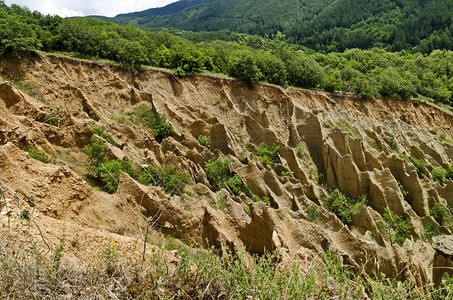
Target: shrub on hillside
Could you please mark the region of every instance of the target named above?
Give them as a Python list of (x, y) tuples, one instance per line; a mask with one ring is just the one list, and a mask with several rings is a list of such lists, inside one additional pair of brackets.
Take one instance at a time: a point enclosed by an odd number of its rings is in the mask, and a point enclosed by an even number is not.
[(181, 195), (183, 192), (186, 185), (190, 179), (188, 175), (181, 171), (175, 169), (175, 167), (167, 165), (162, 166), (150, 165), (142, 171), (138, 177), (139, 182), (145, 185), (150, 185), (158, 186), (162, 187), (167, 194), (174, 195)]
[(213, 187), (218, 190), (222, 188), (229, 176), (230, 171), (229, 168), (231, 160), (227, 157), (223, 158), (219, 157), (214, 160), (205, 164), (205, 171), (208, 179)]
[(269, 165), (276, 162), (277, 158), (277, 153), (280, 147), (279, 145), (273, 144), (271, 148), (265, 143), (263, 141), (256, 150), (254, 153), (258, 156), (260, 157), (261, 162), (264, 166)]
[(198, 143), (202, 146), (206, 146), (208, 145), (210, 140), (210, 136), (199, 135), (197, 139)]
[(450, 212), (446, 207), (439, 203), (435, 203), (429, 210), (431, 215), (441, 226), (445, 225), (450, 218), (451, 218)]
[(411, 225), (409, 220), (402, 217), (398, 215), (394, 212), (388, 208), (386, 208), (382, 219), (377, 221), (377, 224), (380, 229), (383, 230), (390, 243), (393, 244), (395, 243), (402, 246), (405, 240), (411, 236), (412, 225)]
[(351, 214), (358, 211), (363, 205), (366, 205), (366, 196), (364, 195), (360, 196), (357, 200), (346, 196), (337, 189), (336, 189), (330, 193), (329, 196), (322, 198), (322, 202), (324, 207), (329, 211), (335, 214), (343, 223), (348, 224), (352, 219)]
[(432, 176), (433, 180), (438, 182), (442, 185), (444, 184), (447, 178), (448, 171), (443, 168), (444, 167), (439, 166), (437, 167), (435, 167), (432, 171)]
[(162, 142), (163, 139), (172, 135), (174, 131), (172, 126), (170, 123), (166, 122), (166, 118), (164, 114), (160, 114), (154, 109), (147, 105), (143, 104), (136, 107), (131, 113), (135, 122), (143, 125), (148, 128), (152, 130), (155, 138), (159, 143)]

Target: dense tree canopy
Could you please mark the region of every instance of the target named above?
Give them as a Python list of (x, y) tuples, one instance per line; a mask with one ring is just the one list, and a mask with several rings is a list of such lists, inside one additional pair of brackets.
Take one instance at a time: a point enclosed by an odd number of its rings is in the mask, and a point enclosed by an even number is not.
[(143, 27), (164, 27), (195, 31), (205, 30), (214, 31), (228, 29), (240, 32), (264, 36), (274, 36), (281, 32), (287, 36), (291, 42), (300, 44), (316, 50), (329, 51), (343, 51), (350, 48), (370, 49), (374, 47), (384, 47), (388, 50), (397, 51), (412, 49), (424, 53), (428, 53), (435, 49), (453, 49), (453, 2), (448, 0), (291, 0), (218, 0), (207, 3), (188, 7), (184, 10), (173, 10), (157, 15), (152, 10), (110, 19), (115, 22), (123, 24), (137, 24)]
[(261, 81), (285, 86), (290, 85), (304, 88), (321, 89), (332, 92), (351, 92), (363, 97), (385, 96), (403, 98), (420, 97), (435, 102), (440, 102), (452, 105), (453, 81), (452, 71), (453, 61), (453, 51), (435, 50), (427, 54), (411, 53), (404, 50), (397, 52), (388, 52), (380, 48), (374, 48), (369, 50), (349, 49), (339, 53), (335, 52), (325, 53), (317, 52), (301, 46), (287, 43), (281, 33), (271, 39), (227, 31), (194, 33), (176, 31), (172, 32), (143, 30), (131, 25), (124, 26), (105, 21), (88, 18), (63, 19), (57, 16), (44, 16), (37, 12), (31, 12), (16, 5), (9, 7), (0, 0), (0, 54), (19, 56), (30, 50), (35, 49), (70, 52), (90, 58), (103, 58), (112, 60), (124, 65), (137, 67), (148, 65), (178, 70), (179, 74), (204, 70), (223, 73), (252, 84)]

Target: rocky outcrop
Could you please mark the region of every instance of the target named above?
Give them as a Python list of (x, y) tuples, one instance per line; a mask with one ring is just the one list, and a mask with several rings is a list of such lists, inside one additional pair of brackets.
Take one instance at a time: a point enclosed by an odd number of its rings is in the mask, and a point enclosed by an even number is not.
[[(429, 213), (434, 203), (453, 206), (453, 182), (449, 179), (443, 186), (427, 177), (421, 178), (410, 158), (424, 159), (427, 163), (426, 170), (453, 163), (453, 145), (437, 137), (440, 131), (448, 137), (453, 136), (453, 117), (423, 103), (416, 107), (409, 101), (390, 99), (359, 100), (352, 96), (281, 88), (267, 85), (257, 85), (251, 88), (242, 82), (193, 74), (180, 80), (162, 71), (138, 70), (90, 63), (62, 57), (39, 54), (21, 74), (20, 79), (39, 90), (43, 98), (41, 102), (14, 88), (11, 82), (0, 83), (0, 180), (13, 196), (15, 192), (22, 198), (34, 197), (34, 207), (47, 218), (72, 222), (79, 225), (109, 230), (133, 232), (148, 226), (189, 243), (246, 249), (250, 253), (261, 254), (278, 249), (283, 257), (298, 257), (302, 265), (327, 251), (339, 254), (345, 263), (356, 269), (364, 269), (370, 274), (384, 274), (389, 277), (413, 278), (420, 288), (431, 280), (438, 281), (438, 268), (451, 266), (447, 257), (423, 240), (425, 231), (422, 220), (426, 217), (439, 226)], [(109, 158), (131, 157), (136, 165), (155, 164), (170, 164), (187, 173), (191, 178), (185, 193), (179, 196), (167, 196), (160, 188), (143, 186), (124, 173), (121, 177), (117, 194), (111, 195), (93, 189), (87, 182), (87, 158), (81, 149), (89, 143), (93, 133), (89, 123), (102, 124), (118, 145), (109, 145)], [(256, 196), (269, 198), (270, 204), (254, 202), (244, 194), (234, 195), (225, 190), (214, 191), (203, 168), (213, 158), (230, 155), (232, 173), (237, 174)], [(365, 195), (368, 204), (353, 214), (351, 223), (346, 225), (322, 206), (322, 198), (337, 188), (346, 195), (355, 198)], [(133, 119), (134, 110), (144, 104), (165, 115), (175, 130), (174, 134), (160, 143), (154, 139), (152, 133)], [(378, 225), (387, 207), (410, 222), (412, 239), (407, 239), (403, 246), (391, 244)], [(274, 143), (280, 146), (276, 163), (266, 166), (253, 153), (262, 141), (270, 146)], [(32, 159), (23, 149), (33, 146), (59, 158), (58, 165), (45, 164)], [(201, 146), (197, 141), (199, 135), (210, 135), (209, 145)], [(211, 207), (220, 197), (225, 200), (225, 208), (219, 209)], [(59, 124), (49, 122), (47, 116), (58, 116)], [(0, 68), (11, 68), (7, 61), (0, 61)], [(445, 233), (451, 233), (449, 228), (441, 227)]]

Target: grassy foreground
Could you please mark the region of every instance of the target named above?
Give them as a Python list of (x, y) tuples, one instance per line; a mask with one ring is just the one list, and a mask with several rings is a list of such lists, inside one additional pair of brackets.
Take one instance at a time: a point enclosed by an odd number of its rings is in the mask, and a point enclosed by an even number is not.
[(182, 244), (172, 251), (160, 247), (148, 245), (148, 250), (144, 256), (133, 254), (121, 254), (121, 245), (113, 240), (99, 249), (95, 258), (85, 260), (69, 252), (71, 247), (65, 244), (66, 235), (63, 231), (59, 239), (59, 244), (45, 254), (37, 252), (36, 243), (31, 240), (16, 239), (2, 240), (0, 248), (0, 298), (5, 299), (18, 298), (35, 299), (52, 298), (101, 299), (105, 298), (124, 299), (332, 299), (364, 299), (368, 296), (373, 299), (452, 299), (451, 279), (444, 280), (439, 288), (435, 290), (430, 287), (417, 287), (412, 279), (401, 282), (378, 273), (373, 279), (361, 271), (352, 271), (343, 265), (340, 255), (324, 253), (321, 258), (302, 262), (303, 268), (298, 260), (284, 259), (283, 249), (261, 256), (250, 256), (243, 251), (226, 251), (222, 253), (215, 249), (190, 248)]

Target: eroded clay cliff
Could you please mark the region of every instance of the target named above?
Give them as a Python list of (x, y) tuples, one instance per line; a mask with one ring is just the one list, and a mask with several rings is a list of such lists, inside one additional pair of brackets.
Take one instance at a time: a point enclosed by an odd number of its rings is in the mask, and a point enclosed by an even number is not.
[[(453, 116), (431, 106), (394, 99), (377, 99), (361, 100), (350, 95), (332, 94), (263, 85), (251, 87), (242, 82), (202, 75), (190, 75), (180, 80), (165, 71), (139, 70), (37, 53), (33, 58), (15, 60), (1, 59), (0, 68), (3, 80), (0, 87), (0, 177), (9, 207), (3, 207), (1, 231), (6, 235), (7, 221), (16, 220), (14, 230), (21, 231), (19, 213), (24, 207), (35, 212), (35, 220), (54, 243), (64, 223), (69, 238), (73, 240), (79, 255), (90, 255), (96, 243), (106, 242), (112, 236), (126, 245), (133, 245), (139, 220), (153, 218), (156, 230), (191, 244), (209, 244), (218, 247), (243, 247), (251, 253), (260, 254), (282, 248), (289, 258), (308, 250), (316, 256), (326, 251), (342, 254), (344, 263), (359, 268), (364, 265), (367, 272), (395, 277), (409, 270), (422, 270), (428, 281), (432, 281), (435, 250), (423, 238), (425, 233), (422, 219), (427, 218), (445, 234), (451, 234), (450, 228), (439, 226), (428, 210), (435, 203), (453, 207), (453, 183), (450, 179), (443, 184), (418, 176), (416, 166), (399, 154), (428, 161), (427, 171), (439, 166), (445, 167), (453, 162), (453, 144), (438, 138), (439, 133), (453, 137)], [(94, 188), (86, 182), (87, 158), (82, 149), (94, 134), (89, 123), (103, 124), (119, 146), (109, 145), (109, 157), (116, 158), (130, 157), (136, 165), (172, 165), (190, 175), (187, 192), (179, 196), (167, 196), (160, 188), (142, 185), (126, 174), (121, 174), (118, 191), (111, 195)], [(231, 171), (249, 185), (252, 193), (270, 199), (271, 205), (254, 201), (242, 194), (235, 196), (224, 189), (215, 193), (205, 174), (205, 163), (223, 154), (231, 157)], [(145, 103), (167, 117), (176, 132), (158, 144), (151, 133), (128, 120), (128, 112)], [(352, 220), (347, 226), (323, 207), (321, 199), (328, 195), (328, 189), (337, 189), (353, 199), (366, 194), (368, 204), (352, 215)], [(407, 239), (402, 246), (390, 243), (376, 225), (386, 208), (411, 221), (413, 239)], [(262, 143), (280, 145), (276, 164), (264, 165), (252, 152)], [(34, 146), (57, 158), (57, 164), (45, 164), (30, 157), (24, 150)], [(219, 200), (219, 194), (226, 199), (226, 207), (220, 210), (208, 204)], [(12, 79), (17, 83), (28, 84), (29, 96), (15, 88)], [(202, 147), (197, 141), (199, 135), (211, 136), (209, 144)], [(49, 114), (63, 121), (60, 127), (48, 124)], [(308, 207), (315, 207), (320, 217), (310, 221)], [(37, 238), (38, 244), (45, 248), (44, 240)], [(403, 195), (401, 187), (409, 193)]]

